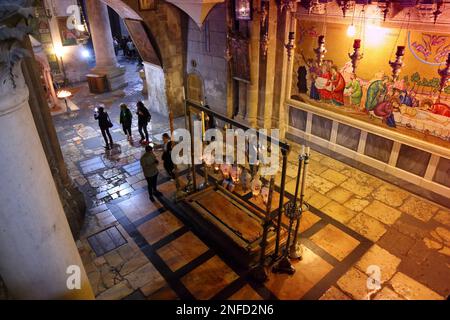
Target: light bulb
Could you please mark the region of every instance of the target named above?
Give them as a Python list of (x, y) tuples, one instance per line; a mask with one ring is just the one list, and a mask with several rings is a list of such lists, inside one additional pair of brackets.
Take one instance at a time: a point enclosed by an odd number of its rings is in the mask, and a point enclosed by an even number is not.
[(347, 30), (347, 35), (350, 37), (354, 37), (356, 33), (356, 29), (354, 25), (352, 24), (350, 25), (349, 26)]
[(90, 53), (89, 50), (85, 49), (83, 49), (81, 53), (83, 58), (88, 58), (90, 57)]
[(63, 56), (65, 49), (61, 46), (55, 46), (54, 48), (54, 52), (57, 57), (61, 58)]

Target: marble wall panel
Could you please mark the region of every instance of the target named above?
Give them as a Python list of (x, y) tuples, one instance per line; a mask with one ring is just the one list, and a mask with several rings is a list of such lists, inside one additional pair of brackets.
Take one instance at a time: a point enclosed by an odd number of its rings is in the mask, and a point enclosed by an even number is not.
[(450, 159), (442, 158), (441, 157), (438, 163), (435, 175), (433, 179), (433, 181), (434, 181), (445, 186), (450, 187)]
[(383, 162), (387, 163), (389, 160), (393, 145), (393, 141), (380, 136), (374, 134), (368, 133), (366, 143), (364, 154), (368, 156)]
[(399, 168), (422, 177), (424, 176), (431, 156), (431, 154), (422, 150), (417, 149), (413, 147), (405, 145), (402, 145), (400, 149), (398, 158), (396, 166)]
[(302, 131), (305, 131), (306, 128), (307, 112), (294, 107), (289, 107), (289, 125), (293, 127)]
[(345, 125), (341, 123), (340, 123), (338, 127), (337, 138), (336, 143), (354, 151), (357, 151), (361, 133), (361, 130), (355, 128), (350, 126)]
[(330, 140), (331, 134), (332, 124), (332, 120), (315, 115), (313, 115), (311, 132), (312, 134), (328, 141)]

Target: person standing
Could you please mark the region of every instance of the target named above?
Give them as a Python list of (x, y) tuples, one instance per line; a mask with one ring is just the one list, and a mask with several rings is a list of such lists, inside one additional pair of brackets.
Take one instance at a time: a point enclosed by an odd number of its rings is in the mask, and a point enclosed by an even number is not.
[(168, 133), (164, 133), (162, 136), (164, 145), (163, 148), (162, 160), (163, 160), (164, 167), (170, 178), (174, 180), (175, 176), (174, 172), (175, 166), (172, 160), (171, 151), (172, 153), (173, 144)]
[(132, 139), (131, 127), (132, 125), (132, 114), (127, 105), (123, 103), (120, 106), (121, 110), (120, 115), (120, 122), (122, 125), (123, 130), (129, 141), (133, 140)]
[(150, 201), (154, 202), (155, 200), (153, 196), (154, 194), (158, 196), (162, 194), (157, 190), (157, 184), (158, 170), (157, 166), (158, 162), (154, 153), (153, 152), (153, 147), (149, 145), (145, 149), (145, 154), (141, 157), (140, 162), (143, 172), (148, 184), (148, 189), (149, 197)]
[[(96, 107), (96, 110), (94, 114), (94, 118), (97, 120), (103, 137), (106, 144), (105, 148), (108, 150), (113, 147), (113, 142), (112, 137), (109, 131), (109, 130), (113, 125), (109, 118), (108, 112), (104, 111), (104, 107), (100, 107), (97, 109)], [(109, 137), (109, 141), (108, 143), (108, 139)]]
[[(137, 104), (137, 112), (136, 112), (138, 116), (138, 130), (140, 134), (141, 138), (140, 143), (142, 143), (145, 139), (147, 144), (148, 142), (149, 144), (149, 136), (147, 128), (149, 121), (150, 123), (151, 117), (150, 113), (148, 110), (145, 106), (141, 100)], [(145, 137), (144, 135), (145, 132)]]

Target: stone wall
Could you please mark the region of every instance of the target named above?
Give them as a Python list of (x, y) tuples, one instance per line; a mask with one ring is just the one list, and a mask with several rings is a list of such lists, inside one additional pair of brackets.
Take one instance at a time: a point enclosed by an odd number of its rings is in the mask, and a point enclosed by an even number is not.
[(163, 1), (159, 1), (157, 10), (139, 11), (138, 1), (123, 0), (128, 5), (140, 15), (146, 24), (151, 33), (158, 50), (161, 56), (165, 78), (165, 86), (167, 99), (167, 103), (169, 110), (173, 111), (175, 117), (180, 116), (184, 114), (183, 94), (184, 78), (184, 72), (185, 68), (184, 63), (185, 47), (183, 39), (183, 25), (186, 15), (176, 7)]
[[(216, 110), (225, 114), (227, 111), (227, 61), (225, 60), (227, 23), (226, 22), (226, 4), (219, 4), (212, 10), (201, 28), (190, 18), (188, 23), (186, 69), (187, 73), (194, 73), (201, 77), (203, 81), (203, 91), (206, 98), (206, 102)], [(196, 65), (191, 62), (195, 61)]]
[(151, 112), (161, 113), (159, 114), (167, 115), (168, 113), (164, 73), (162, 68), (158, 66), (148, 63), (144, 62), (144, 66), (147, 86), (148, 96), (147, 106)]

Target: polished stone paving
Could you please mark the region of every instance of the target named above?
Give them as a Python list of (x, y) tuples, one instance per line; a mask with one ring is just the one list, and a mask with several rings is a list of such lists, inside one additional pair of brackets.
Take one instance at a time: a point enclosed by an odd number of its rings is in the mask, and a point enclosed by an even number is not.
[[(238, 265), (226, 251), (221, 249), (194, 226), (178, 208), (174, 201), (175, 183), (171, 182), (160, 165), (159, 188), (163, 194), (154, 204), (149, 201), (146, 192), (147, 185), (138, 162), (144, 149), (135, 142), (129, 144), (117, 123), (119, 104), (125, 102), (134, 107), (136, 101), (144, 98), (140, 92), (142, 85), (134, 73), (135, 66), (128, 67), (129, 85), (126, 90), (96, 96), (88, 93), (86, 83), (74, 89), (74, 101), (81, 110), (54, 116), (55, 124), (69, 171), (75, 183), (85, 194), (90, 209), (78, 245), (90, 281), (98, 299), (354, 299), (446, 299), (450, 293), (450, 210), (315, 151), (311, 155), (305, 198), (311, 209), (303, 214), (300, 229), (303, 260), (293, 262), (297, 271), (294, 275), (274, 274), (268, 269), (269, 279), (264, 285), (253, 281), (247, 270)], [(106, 152), (102, 146), (102, 138), (92, 115), (96, 103), (104, 104), (116, 124), (113, 129), (114, 149)], [(114, 226), (125, 239), (126, 243), (100, 256), (96, 255), (87, 238)], [(150, 127), (152, 140), (157, 144), (161, 142), (161, 133), (169, 131), (168, 119), (154, 113)], [(286, 186), (288, 192), (294, 194), (298, 148), (295, 144), (289, 158)], [(379, 270), (379, 282), (368, 287), (369, 277), (376, 278), (375, 271)], [(183, 119), (176, 119), (176, 127), (181, 126)], [(137, 128), (133, 126), (133, 134), (137, 141)], [(275, 180), (278, 186), (281, 178), (277, 176)]]

